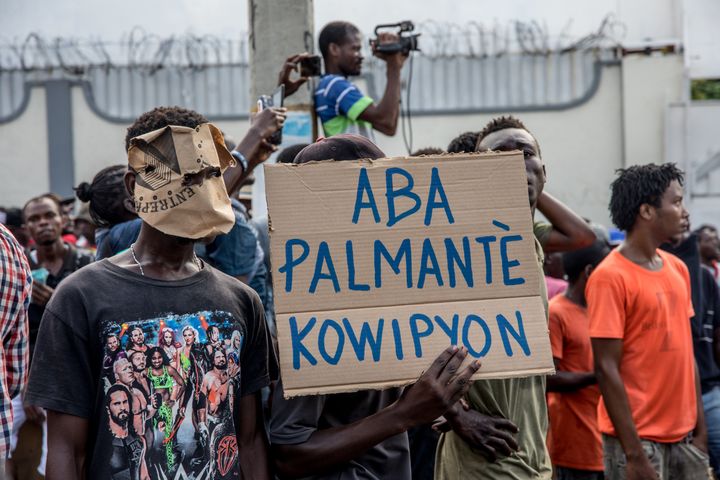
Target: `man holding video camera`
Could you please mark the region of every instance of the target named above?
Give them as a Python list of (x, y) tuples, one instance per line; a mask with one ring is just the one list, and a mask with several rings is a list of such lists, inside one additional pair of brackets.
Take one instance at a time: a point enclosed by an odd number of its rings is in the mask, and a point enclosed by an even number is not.
[(344, 133), (354, 133), (373, 139), (373, 129), (391, 136), (395, 134), (399, 116), (401, 85), (400, 76), (402, 67), (407, 57), (407, 51), (402, 49), (393, 53), (378, 53), (378, 45), (396, 44), (400, 40), (396, 34), (385, 32), (379, 33), (377, 39), (371, 42), (374, 55), (387, 63), (387, 82), (383, 98), (377, 103), (371, 98), (363, 94), (347, 77), (360, 75), (363, 60), (360, 30), (350, 22), (335, 21), (326, 25), (319, 34), (319, 47), (324, 60), (325, 73), (321, 78), (314, 95), (315, 109), (322, 123), (326, 137)]

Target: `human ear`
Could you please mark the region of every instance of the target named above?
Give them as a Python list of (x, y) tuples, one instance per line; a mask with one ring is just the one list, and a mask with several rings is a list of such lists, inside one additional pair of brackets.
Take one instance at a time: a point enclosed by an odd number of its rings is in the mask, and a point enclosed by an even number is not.
[(640, 206), (639, 210), (638, 215), (645, 220), (652, 220), (654, 216), (655, 212), (655, 208), (649, 204), (645, 203)]
[(128, 170), (125, 174), (123, 178), (125, 189), (127, 194), (125, 199), (123, 200), (123, 204), (128, 211), (135, 213), (134, 202), (134, 193), (136, 182), (135, 172)]

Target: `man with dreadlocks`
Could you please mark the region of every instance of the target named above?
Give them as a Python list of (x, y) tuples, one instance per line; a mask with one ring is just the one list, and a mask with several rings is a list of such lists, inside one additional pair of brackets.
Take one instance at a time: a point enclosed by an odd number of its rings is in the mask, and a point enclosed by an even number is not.
[(586, 290), (590, 320), (590, 334), (595, 361), (595, 369), (602, 396), (598, 414), (598, 424), (603, 436), (603, 450), (606, 479), (708, 479), (707, 433), (705, 426), (699, 378), (694, 360), (690, 318), (694, 315), (688, 269), (680, 259), (660, 249), (661, 244), (685, 232), (689, 228), (688, 213), (683, 204), (683, 173), (673, 164), (650, 164), (622, 169), (612, 185), (610, 211), (613, 223), (628, 234), (623, 243), (600, 264), (590, 278)]
[[(531, 377), (475, 381), (468, 394), (469, 410), (456, 407), (445, 415), (452, 430), (441, 437), (436, 464), (436, 479), (443, 480), (462, 478), (487, 479), (551, 479), (552, 471), (545, 440), (548, 426), (544, 375)], [(535, 227), (537, 260), (542, 280), (543, 248), (564, 249), (582, 248), (593, 241), (595, 235), (585, 221), (559, 202), (543, 192), (546, 174), (537, 140), (518, 119), (510, 116), (493, 119), (478, 135), (476, 151), (522, 151), (524, 156), (530, 206), (533, 216), (536, 209), (540, 209), (553, 225)], [(547, 310), (546, 284), (541, 280), (539, 287)]]

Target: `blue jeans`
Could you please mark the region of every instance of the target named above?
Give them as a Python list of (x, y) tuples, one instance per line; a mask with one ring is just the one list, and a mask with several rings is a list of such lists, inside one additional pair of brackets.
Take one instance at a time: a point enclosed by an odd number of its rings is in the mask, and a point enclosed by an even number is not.
[(702, 396), (705, 418), (708, 434), (708, 448), (710, 455), (711, 465), (717, 476), (720, 475), (720, 386), (716, 386)]

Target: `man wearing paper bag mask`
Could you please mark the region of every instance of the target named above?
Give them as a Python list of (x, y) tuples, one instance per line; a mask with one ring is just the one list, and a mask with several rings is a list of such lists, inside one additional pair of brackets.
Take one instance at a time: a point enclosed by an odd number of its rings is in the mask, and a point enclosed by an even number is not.
[[(142, 223), (139, 237), (129, 250), (91, 265), (65, 281), (47, 307), (47, 327), (40, 331), (37, 363), (31, 374), (28, 396), (35, 404), (48, 408), (49, 452), (48, 471), (62, 479), (161, 478), (230, 479), (269, 478), (266, 439), (260, 406), (260, 391), (275, 377), (277, 369), (260, 299), (250, 288), (199, 260), (193, 250), (194, 241), (230, 231), (235, 220), (221, 174), (236, 163), (224, 145), (220, 130), (208, 123), (192, 128), (171, 125), (133, 137), (128, 151), (130, 168), (124, 179)], [(132, 391), (124, 384), (101, 382), (107, 338), (118, 338), (124, 351), (131, 346), (129, 333), (141, 329), (147, 345), (170, 345), (176, 348), (151, 347), (146, 355), (147, 385), (133, 384)], [(239, 336), (241, 345), (236, 368), (228, 369), (224, 347)], [(134, 402), (138, 395), (145, 396), (145, 402)], [(193, 349), (178, 348), (189, 341)]]
[(136, 211), (144, 222), (169, 235), (191, 239), (200, 239), (229, 232), (234, 223), (234, 214), (221, 176), (228, 167), (235, 167), (235, 161), (225, 147), (222, 134), (213, 124), (203, 124), (195, 128), (176, 126), (168, 126), (132, 139), (128, 153), (130, 167), (134, 172), (134, 198)]

